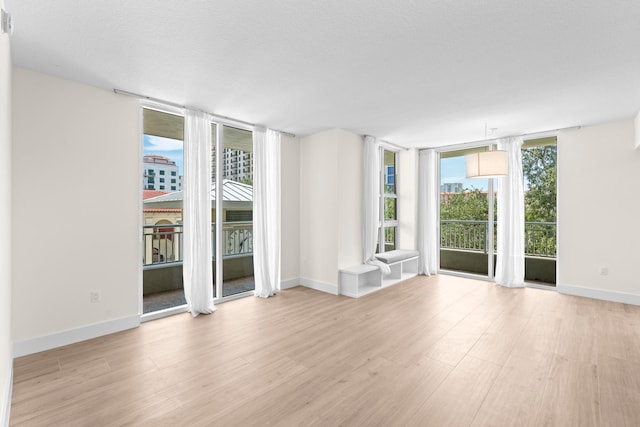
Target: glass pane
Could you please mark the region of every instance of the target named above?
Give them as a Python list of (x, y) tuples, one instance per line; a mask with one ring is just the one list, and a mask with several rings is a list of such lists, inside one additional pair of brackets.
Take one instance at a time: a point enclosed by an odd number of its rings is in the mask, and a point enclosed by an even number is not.
[(223, 201), (223, 214), (224, 220), (222, 233), (223, 243), (223, 297), (253, 290), (255, 286), (253, 271), (253, 136), (251, 131), (223, 126), (223, 150), (222, 167), (224, 196)]
[(458, 155), (441, 156), (440, 165), (441, 174), (440, 179), (441, 186), (440, 191), (440, 268), (450, 270), (488, 275), (488, 252), (486, 247), (488, 227), (488, 187), (489, 181), (485, 179), (466, 179), (465, 152)]
[(383, 166), (384, 176), (384, 190), (385, 194), (396, 194), (396, 153), (390, 151), (384, 150), (384, 162)]
[(384, 219), (387, 220), (396, 220), (397, 218), (397, 210), (396, 206), (397, 202), (397, 199), (393, 198), (385, 198), (384, 201)]
[(389, 251), (397, 249), (396, 248), (396, 227), (385, 227), (384, 230), (385, 247), (385, 251)]
[(557, 195), (556, 191), (557, 165), (557, 149), (555, 137), (529, 141), (525, 144), (522, 153), (525, 198), (525, 280), (538, 282), (544, 284), (555, 285), (556, 279), (556, 217)]
[(184, 117), (149, 109), (143, 109), (143, 174), (142, 178), (143, 198), (143, 312), (146, 313), (185, 304), (182, 277), (182, 194), (183, 172), (183, 133)]

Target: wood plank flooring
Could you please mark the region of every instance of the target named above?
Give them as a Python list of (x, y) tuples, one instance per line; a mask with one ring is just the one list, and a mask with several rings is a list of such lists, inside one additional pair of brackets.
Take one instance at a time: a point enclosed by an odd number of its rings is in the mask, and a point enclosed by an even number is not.
[(299, 426), (520, 426), (640, 426), (640, 307), (563, 295), (539, 289), (507, 289), (489, 283), (449, 276), (418, 277), (359, 299), (333, 296), (301, 287), (286, 290), (269, 299), (247, 298), (218, 305), (215, 314), (193, 318), (187, 313), (143, 324), (140, 328), (16, 359), (11, 416), (11, 426)]

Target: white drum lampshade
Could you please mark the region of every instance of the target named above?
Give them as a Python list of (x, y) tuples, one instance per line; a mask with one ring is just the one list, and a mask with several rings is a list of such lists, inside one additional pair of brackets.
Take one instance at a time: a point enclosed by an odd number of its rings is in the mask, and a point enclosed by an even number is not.
[(508, 165), (507, 152), (501, 150), (477, 152), (465, 156), (466, 164), (466, 174), (467, 178), (491, 178), (503, 176), (506, 176), (508, 172)]

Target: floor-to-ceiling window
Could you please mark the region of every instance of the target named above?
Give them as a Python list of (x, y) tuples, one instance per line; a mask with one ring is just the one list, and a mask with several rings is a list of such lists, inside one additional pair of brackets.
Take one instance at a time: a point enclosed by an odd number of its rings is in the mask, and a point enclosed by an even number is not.
[(397, 229), (398, 225), (396, 180), (397, 174), (397, 153), (386, 149), (382, 149), (382, 173), (383, 181), (381, 184), (381, 212), (382, 224), (380, 238), (384, 243), (384, 247), (383, 251), (390, 251), (396, 249), (397, 245)]
[(182, 250), (183, 246), (182, 197), (184, 117), (179, 114), (150, 108), (143, 108), (143, 160), (142, 169), (143, 213), (142, 249), (143, 265), (143, 313), (153, 312), (185, 304), (182, 276)]
[[(395, 250), (398, 246), (397, 235), (397, 231), (399, 224), (398, 218), (397, 191), (397, 175), (398, 171), (397, 156), (397, 152), (389, 149), (385, 147), (380, 147), (380, 161), (379, 165), (381, 178), (378, 197), (379, 221), (376, 249), (376, 253), (380, 253), (388, 251)], [(383, 242), (382, 246), (379, 242)]]

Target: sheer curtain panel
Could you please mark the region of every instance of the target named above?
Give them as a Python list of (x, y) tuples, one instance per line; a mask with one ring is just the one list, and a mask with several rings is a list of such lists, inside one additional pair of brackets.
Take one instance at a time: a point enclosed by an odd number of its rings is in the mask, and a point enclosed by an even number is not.
[(189, 310), (194, 317), (200, 314), (208, 314), (214, 312), (211, 234), (211, 125), (208, 115), (202, 112), (187, 110), (185, 116), (184, 163), (184, 182), (183, 215), (184, 241), (183, 278), (185, 295)]
[(280, 264), (281, 244), (280, 238), (281, 232), (281, 177), (280, 172), (281, 134), (272, 130), (254, 130), (253, 135), (254, 163), (254, 182), (253, 186), (254, 204), (254, 264), (255, 296), (266, 298), (273, 295), (280, 287), (281, 268)]
[[(366, 264), (376, 265), (386, 274), (390, 273), (390, 269), (388, 265), (380, 261), (375, 257), (378, 234), (378, 230), (380, 226), (380, 170), (381, 166), (380, 157), (380, 146), (375, 137), (369, 136), (365, 136), (364, 143), (364, 181), (363, 204), (363, 230), (362, 234), (363, 244), (363, 262)], [(380, 242), (381, 246), (385, 242)]]
[(438, 153), (432, 149), (427, 150), (421, 150), (419, 154), (419, 183), (418, 187), (419, 191), (418, 204), (418, 242), (419, 260), (418, 273), (429, 276), (437, 272), (438, 234), (438, 229), (437, 225), (438, 217)]
[(507, 151), (508, 163), (508, 176), (497, 178), (498, 185), (497, 194), (497, 256), (495, 282), (500, 285), (510, 287), (524, 287), (524, 195), (521, 146), (523, 142), (521, 137), (507, 138), (499, 140), (497, 145), (498, 149)]

